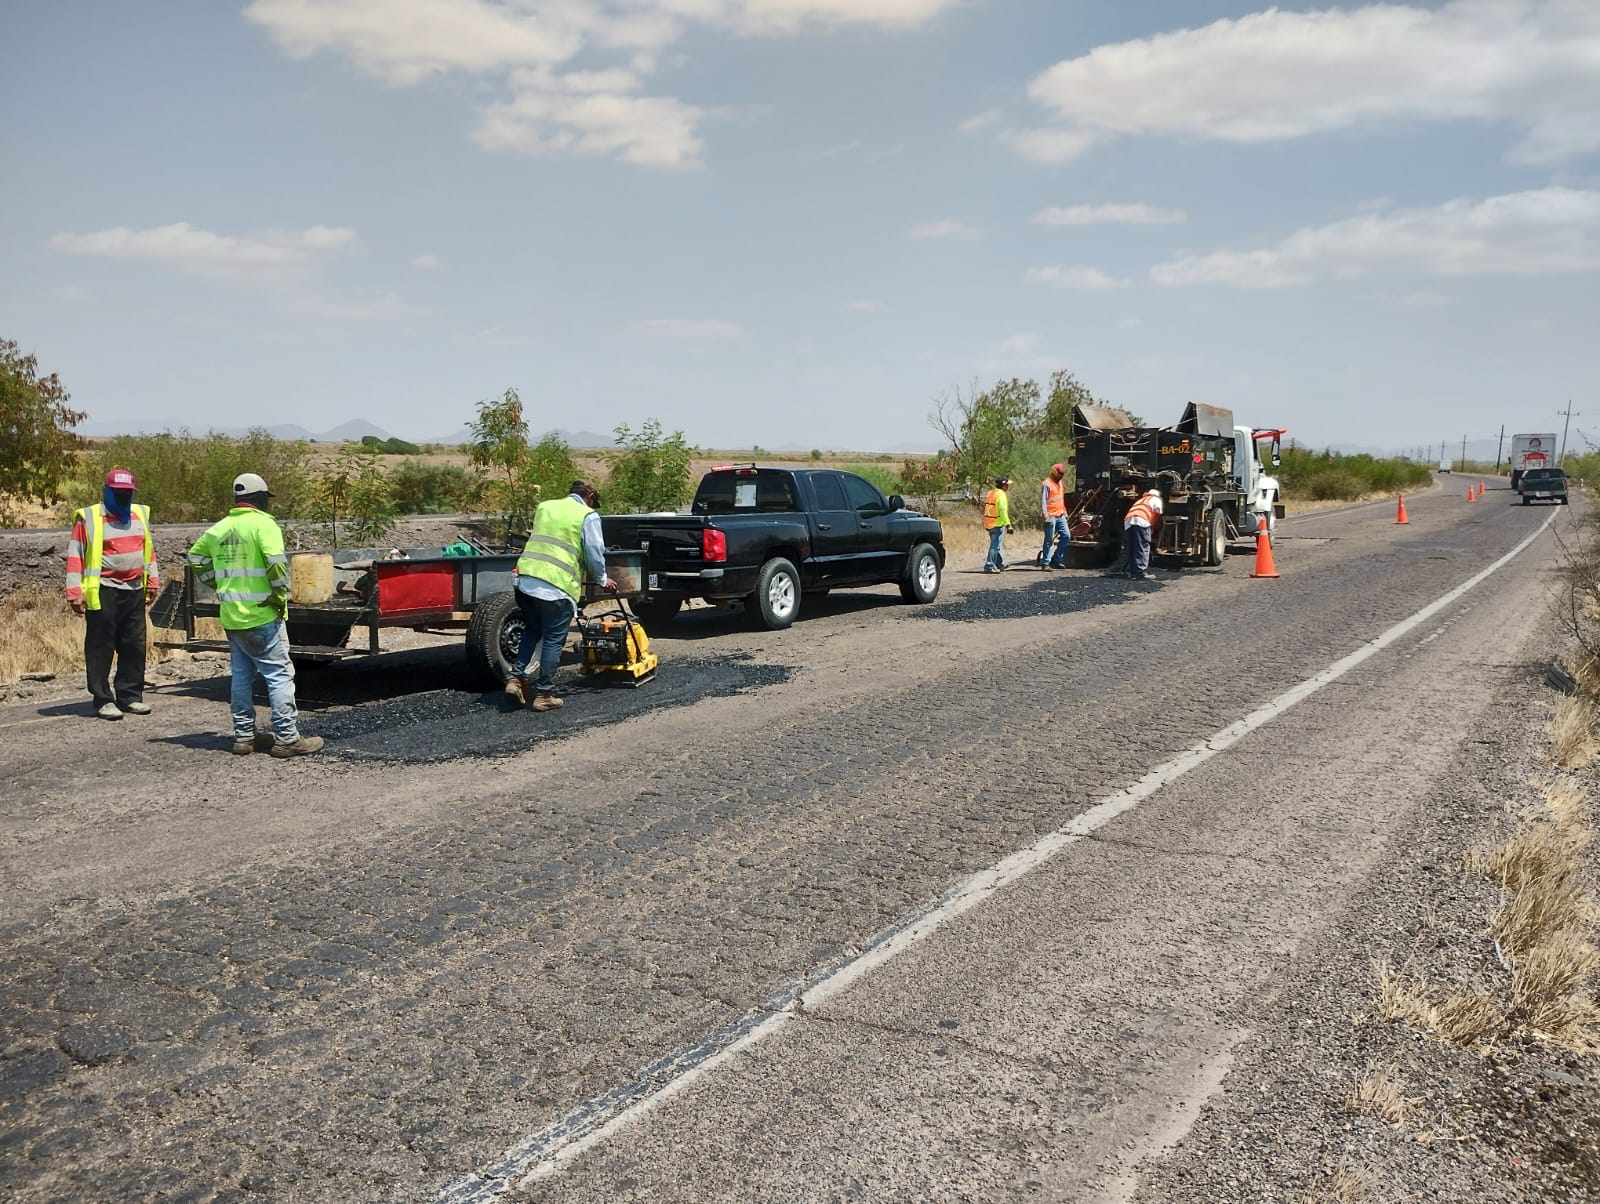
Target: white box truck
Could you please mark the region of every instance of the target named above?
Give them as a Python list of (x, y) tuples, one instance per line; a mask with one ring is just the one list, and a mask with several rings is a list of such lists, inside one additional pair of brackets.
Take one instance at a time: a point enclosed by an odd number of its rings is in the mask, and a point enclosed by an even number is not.
[(1556, 435), (1552, 433), (1524, 433), (1513, 435), (1509, 462), (1511, 488), (1519, 493), (1522, 474), (1529, 469), (1556, 467)]

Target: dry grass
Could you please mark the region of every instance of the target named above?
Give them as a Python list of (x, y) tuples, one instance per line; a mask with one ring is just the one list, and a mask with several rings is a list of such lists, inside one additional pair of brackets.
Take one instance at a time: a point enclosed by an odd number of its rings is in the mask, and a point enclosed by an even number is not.
[[(83, 619), (72, 613), (59, 592), (35, 587), (22, 587), (0, 600), (0, 683), (15, 682), (25, 674), (66, 674), (83, 669)], [(171, 658), (174, 651), (155, 647), (156, 639), (181, 639), (183, 633), (148, 626), (148, 663), (156, 664)], [(200, 620), (198, 635), (202, 638), (220, 639), (225, 637), (216, 620)]]
[(1576, 768), (1588, 764), (1600, 753), (1600, 738), (1596, 734), (1593, 705), (1581, 695), (1564, 696), (1557, 702), (1549, 725), (1551, 756), (1555, 763), (1564, 768)]
[(1418, 1029), (1432, 1032), (1448, 1043), (1466, 1047), (1478, 1046), (1504, 1030), (1506, 1014), (1490, 991), (1474, 987), (1456, 987), (1447, 991), (1433, 987), (1423, 975), (1408, 967), (1397, 971), (1385, 962), (1378, 967), (1377, 1013), (1385, 1020), (1398, 1020)]
[(1371, 1198), (1373, 1189), (1371, 1177), (1360, 1169), (1353, 1167), (1342, 1161), (1340, 1166), (1324, 1183), (1320, 1183), (1308, 1194), (1302, 1198), (1302, 1204), (1358, 1204)]
[(1405, 1095), (1403, 1078), (1395, 1066), (1370, 1065), (1345, 1102), (1346, 1110), (1355, 1114), (1368, 1116), (1395, 1125), (1404, 1123), (1412, 1101)]

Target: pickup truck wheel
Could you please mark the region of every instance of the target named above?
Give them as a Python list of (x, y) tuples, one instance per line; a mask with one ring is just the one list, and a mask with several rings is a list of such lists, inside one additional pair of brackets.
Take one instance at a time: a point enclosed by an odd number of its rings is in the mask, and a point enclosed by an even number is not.
[(648, 626), (663, 626), (669, 623), (677, 616), (683, 605), (683, 598), (657, 598), (637, 602), (633, 608), (638, 618)]
[(800, 581), (794, 565), (785, 558), (774, 558), (762, 566), (753, 596), (753, 609), (758, 615), (763, 626), (771, 630), (780, 630), (788, 627), (798, 615), (801, 593)]
[(1227, 522), (1225, 514), (1219, 509), (1213, 509), (1211, 513), (1209, 535), (1205, 553), (1204, 562), (1207, 566), (1216, 567), (1224, 563), (1227, 552)]
[(907, 577), (900, 584), (901, 595), (907, 602), (930, 603), (937, 597), (941, 582), (941, 571), (937, 551), (930, 545), (922, 544), (914, 548), (909, 556)]
[(469, 664), (479, 677), (492, 684), (502, 684), (509, 676), (522, 639), (524, 622), (513, 592), (509, 591), (489, 597), (475, 607), (466, 634), (466, 651)]

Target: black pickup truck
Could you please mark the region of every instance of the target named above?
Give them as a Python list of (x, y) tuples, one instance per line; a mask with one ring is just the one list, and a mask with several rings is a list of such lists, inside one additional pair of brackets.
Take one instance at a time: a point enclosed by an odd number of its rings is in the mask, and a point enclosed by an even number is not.
[(929, 603), (938, 595), (945, 558), (942, 527), (937, 519), (905, 509), (901, 496), (884, 497), (870, 482), (853, 474), (830, 469), (779, 469), (750, 464), (715, 468), (703, 477), (688, 514), (603, 515), (602, 526), (608, 548), (645, 550), (646, 593), (636, 607), (646, 623), (670, 621), (688, 598), (702, 598), (721, 604), (742, 600), (767, 629), (785, 628), (798, 616), (804, 594), (821, 595), (835, 588), (897, 583), (906, 601)]

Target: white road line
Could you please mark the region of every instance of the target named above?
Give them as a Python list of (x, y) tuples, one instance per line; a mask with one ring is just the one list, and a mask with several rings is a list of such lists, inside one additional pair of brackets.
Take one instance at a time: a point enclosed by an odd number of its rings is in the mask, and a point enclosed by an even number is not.
[(945, 922), (975, 907), (1252, 733), (1402, 638), (1459, 599), (1521, 553), (1547, 530), (1558, 511), (1552, 511), (1540, 528), (1476, 575), (1341, 659), (1156, 768), (1130, 786), (1112, 794), (1033, 844), (968, 877), (940, 898), (868, 940), (810, 981), (786, 984), (746, 1016), (689, 1047), (656, 1061), (633, 1081), (582, 1105), (554, 1124), (519, 1141), (492, 1164), (449, 1185), (435, 1196), (436, 1204), (488, 1204), (510, 1189), (551, 1175), (681, 1091), (733, 1056), (770, 1036), (804, 1010), (827, 1002), (885, 963), (921, 942)]

